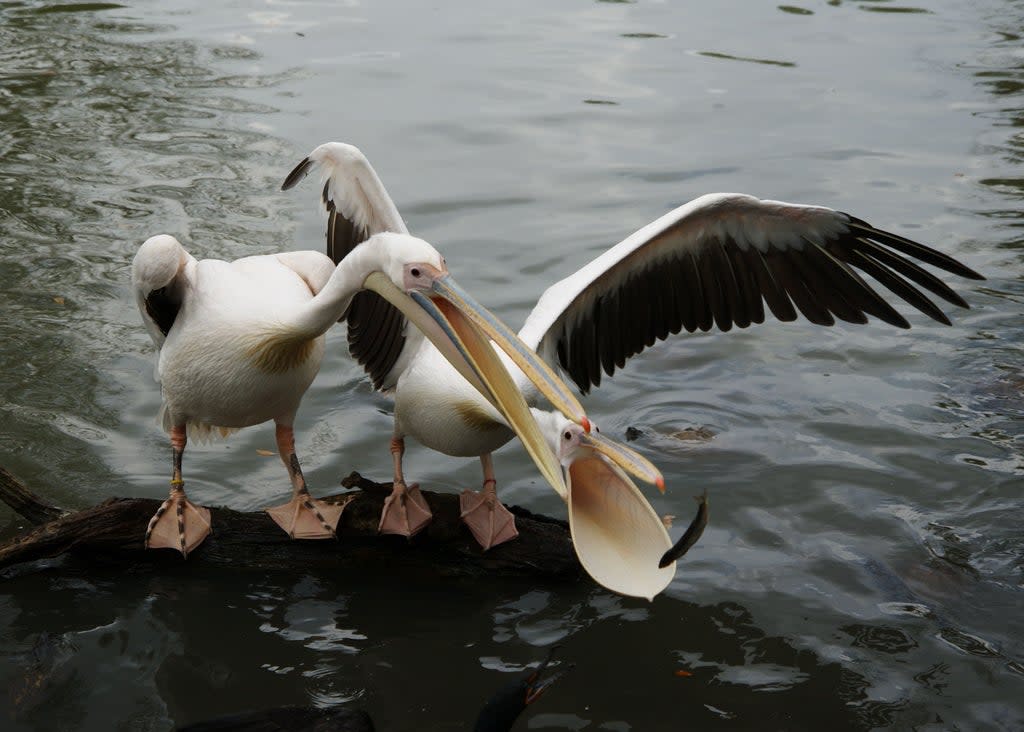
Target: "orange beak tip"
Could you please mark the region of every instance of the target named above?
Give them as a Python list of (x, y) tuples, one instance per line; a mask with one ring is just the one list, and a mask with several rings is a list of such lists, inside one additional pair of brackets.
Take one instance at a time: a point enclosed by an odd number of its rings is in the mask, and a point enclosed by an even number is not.
[(664, 479), (661, 475), (656, 479), (655, 484), (656, 486), (661, 493), (665, 493), (666, 488)]
[(585, 415), (582, 420), (581, 425), (584, 430), (585, 434), (590, 434), (592, 429), (592, 425), (589, 419)]

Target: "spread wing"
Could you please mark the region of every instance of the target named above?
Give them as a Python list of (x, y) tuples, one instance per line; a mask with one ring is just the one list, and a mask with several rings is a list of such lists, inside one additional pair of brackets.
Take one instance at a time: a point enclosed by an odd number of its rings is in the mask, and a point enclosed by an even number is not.
[(647, 225), (576, 272), (546, 290), (519, 335), (549, 363), (561, 365), (584, 394), (632, 356), (679, 331), (742, 328), (765, 321), (765, 303), (778, 320), (796, 320), (798, 312), (814, 324), (833, 325), (836, 319), (865, 324), (869, 315), (904, 329), (910, 325), (857, 271), (869, 275), (875, 282), (933, 319), (948, 325), (949, 319), (921, 289), (958, 306), (969, 307), (963, 299), (919, 262), (972, 280), (984, 277), (939, 251), (877, 228), (855, 217), (828, 208), (762, 200), (742, 194), (721, 193), (702, 196)]
[[(283, 183), (282, 190), (290, 189), (300, 181), (316, 166), (321, 166), (324, 179), (322, 199), (328, 214), (326, 250), (336, 265), (356, 246), (374, 234), (382, 232), (409, 233), (397, 209), (376, 173), (362, 153), (355, 146), (332, 142), (319, 146), (297, 165)], [(363, 290), (355, 296), (343, 317), (348, 323), (348, 342), (351, 355), (362, 365), (377, 389), (388, 389), (394, 386), (398, 375), (395, 368), (405, 344), (405, 318), (397, 309), (376, 293)]]

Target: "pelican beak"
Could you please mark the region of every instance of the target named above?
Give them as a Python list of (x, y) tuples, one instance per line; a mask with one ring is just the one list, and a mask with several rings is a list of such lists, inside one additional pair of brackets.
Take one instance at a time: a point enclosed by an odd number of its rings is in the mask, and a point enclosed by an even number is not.
[(449, 274), (433, 280), (433, 292), (457, 308), (499, 347), (523, 372), (553, 406), (571, 421), (583, 427), (588, 434), (591, 430), (591, 425), (580, 402), (554, 370), (546, 363), (505, 324), (472, 298)]
[[(367, 277), (364, 286), (375, 291), (393, 304), (434, 343), (449, 362), (503, 415), (522, 442), (545, 478), (560, 495), (566, 496), (566, 487), (561, 468), (519, 389), (491, 344), (490, 337), (504, 352), (516, 351), (526, 355), (523, 360), (528, 366), (534, 362), (545, 367), (553, 383), (559, 382), (558, 377), (526, 346), (512, 334), (513, 340), (509, 342), (499, 330), (495, 329), (497, 337), (484, 332), (477, 324), (481, 322), (501, 323), (496, 318), (462, 291), (447, 275), (443, 277), (444, 283), (434, 295), (428, 296), (417, 290), (407, 294), (382, 273), (376, 272)], [(542, 370), (523, 368), (528, 376), (543, 381), (547, 379)], [(560, 387), (568, 394), (565, 384)]]
[(594, 450), (612, 461), (618, 466), (635, 477), (647, 483), (654, 484), (661, 493), (665, 493), (665, 483), (661, 472), (649, 460), (639, 453), (628, 447), (605, 437), (598, 432), (593, 432), (580, 436), (580, 445)]
[(675, 562), (659, 568), (659, 562), (672, 543), (664, 524), (639, 490), (619, 466), (597, 449), (578, 450), (566, 469), (568, 493), (567, 502), (571, 536), (580, 562), (593, 579), (603, 586), (620, 594), (651, 599), (668, 586), (675, 574)]

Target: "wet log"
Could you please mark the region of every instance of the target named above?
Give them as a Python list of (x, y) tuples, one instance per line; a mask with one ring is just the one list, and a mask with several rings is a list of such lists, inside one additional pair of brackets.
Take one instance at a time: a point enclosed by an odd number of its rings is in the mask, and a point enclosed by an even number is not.
[(184, 565), (265, 572), (294, 571), (297, 565), (308, 571), (368, 571), (385, 566), (390, 572), (405, 568), (428, 575), (455, 577), (505, 576), (514, 575), (542, 578), (579, 578), (585, 576), (575, 556), (566, 523), (514, 507), (519, 537), (484, 553), (459, 518), (458, 495), (422, 491), (434, 515), (433, 521), (413, 539), (376, 533), (379, 517), (391, 484), (378, 484), (354, 472), (341, 482), (349, 491), (323, 498), (326, 502), (346, 504), (337, 528), (338, 540), (292, 540), (263, 511), (243, 512), (210, 506), (213, 533), (185, 559), (171, 549), (144, 550), (143, 533), (161, 501), (144, 498), (111, 498), (93, 507), (69, 513), (46, 503), (0, 467), (0, 499), (36, 526), (0, 545), (0, 569), (38, 560), (66, 556), (141, 569), (158, 569)]

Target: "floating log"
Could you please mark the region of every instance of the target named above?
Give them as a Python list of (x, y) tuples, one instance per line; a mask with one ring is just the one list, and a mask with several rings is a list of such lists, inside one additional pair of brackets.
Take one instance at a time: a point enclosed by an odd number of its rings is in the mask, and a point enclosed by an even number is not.
[(155, 569), (184, 564), (236, 570), (293, 571), (299, 566), (308, 571), (361, 571), (386, 566), (391, 572), (403, 567), (440, 576), (467, 577), (514, 575), (547, 578), (579, 578), (586, 577), (575, 556), (567, 523), (512, 506), (520, 536), (484, 553), (459, 518), (459, 502), (457, 494), (422, 491), (435, 517), (425, 530), (413, 538), (377, 534), (380, 512), (392, 486), (373, 482), (354, 472), (341, 482), (350, 491), (324, 498), (326, 502), (346, 504), (337, 528), (338, 540), (292, 540), (263, 511), (243, 512), (210, 506), (213, 533), (185, 559), (173, 549), (145, 550), (143, 544), (144, 529), (162, 501), (144, 498), (111, 498), (94, 507), (70, 513), (45, 502), (4, 469), (0, 467), (0, 499), (36, 526), (0, 545), (0, 568), (66, 555)]

